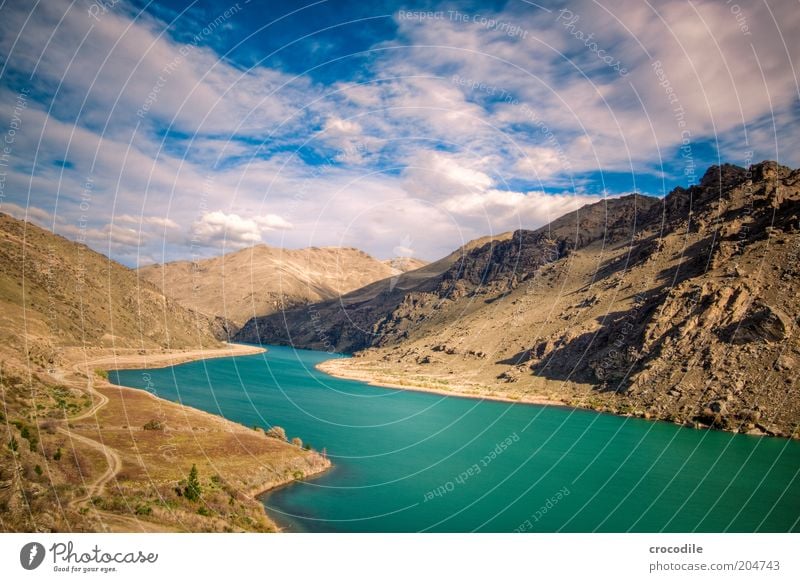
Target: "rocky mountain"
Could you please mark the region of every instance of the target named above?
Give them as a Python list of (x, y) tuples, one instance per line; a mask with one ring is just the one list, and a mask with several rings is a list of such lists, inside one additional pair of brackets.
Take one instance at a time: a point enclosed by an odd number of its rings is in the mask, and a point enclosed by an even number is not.
[(228, 320), (236, 330), (252, 317), (274, 313), (284, 309), (335, 298), (346, 292), (362, 287), (377, 280), (391, 277), (414, 268), (418, 263), (413, 259), (380, 261), (357, 249), (332, 247), (290, 250), (258, 245), (218, 257), (196, 261), (181, 261), (144, 267), (138, 270), (143, 279), (157, 286), (186, 307)]
[(747, 169), (731, 165), (711, 167), (696, 186), (675, 189), (663, 199), (631, 195), (586, 206), (534, 231), (519, 230), (503, 238), (477, 241), (443, 260), (396, 279), (394, 287), (384, 280), (332, 300), (249, 321), (240, 332), (239, 339), (354, 352), (360, 357), (336, 362), (336, 373), (383, 382), (434, 387), (464, 394), (508, 397), (515, 400), (552, 400), (622, 413), (759, 434), (796, 435), (800, 416), (800, 399), (795, 379), (800, 347), (795, 329), (800, 285), (800, 172), (765, 161)]
[[(573, 249), (598, 240), (622, 240), (631, 235), (637, 214), (658, 204), (655, 199), (634, 195), (587, 207), (567, 215), (536, 231), (519, 231), (481, 238), (471, 242), (441, 260), (396, 278), (377, 282), (337, 299), (250, 320), (237, 336), (240, 340), (292, 343), (298, 346), (347, 352), (352, 352), (373, 346), (382, 346), (404, 340), (427, 329), (447, 324), (449, 318), (473, 311), (482, 305), (474, 297), (490, 297), (506, 292), (536, 273), (542, 266), (564, 257)], [(456, 303), (460, 306), (451, 313)]]

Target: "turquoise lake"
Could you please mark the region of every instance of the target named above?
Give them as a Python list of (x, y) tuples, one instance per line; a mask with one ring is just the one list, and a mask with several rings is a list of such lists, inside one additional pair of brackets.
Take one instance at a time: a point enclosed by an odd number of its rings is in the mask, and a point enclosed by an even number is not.
[(267, 345), (267, 354), (207, 360), (147, 371), (149, 382), (141, 369), (110, 372), (110, 379), (118, 384), (147, 389), (161, 397), (214, 413), (248, 426), (283, 426), (290, 437), (298, 436), (318, 450), (325, 448), (335, 467), (318, 478), (284, 487), (261, 497), (269, 513), (289, 531), (368, 532), (501, 532), (522, 531), (545, 532), (688, 532), (783, 532), (800, 530), (800, 442), (696, 430), (672, 425), (566, 408), (503, 403), (373, 387), (363, 383), (334, 378), (313, 368), (330, 354)]

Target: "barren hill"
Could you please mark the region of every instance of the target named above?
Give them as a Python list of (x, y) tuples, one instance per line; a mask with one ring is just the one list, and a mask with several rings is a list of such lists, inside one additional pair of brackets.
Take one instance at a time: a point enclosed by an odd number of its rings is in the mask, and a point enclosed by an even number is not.
[(334, 373), (382, 382), (518, 400), (552, 400), (604, 410), (759, 434), (797, 435), (800, 411), (796, 372), (800, 351), (796, 330), (800, 284), (800, 173), (768, 161), (747, 169), (730, 165), (710, 167), (698, 186), (676, 189), (663, 199), (632, 195), (587, 206), (535, 231), (518, 231), (506, 240), (478, 244), (442, 269), (435, 263), (415, 272), (414, 283), (400, 279), (394, 288), (370, 286), (331, 301), (248, 322), (240, 334), (243, 339), (293, 343), (301, 347), (329, 347), (343, 351), (360, 351), (357, 358), (327, 365)]
[(289, 250), (259, 245), (217, 257), (194, 262), (182, 261), (144, 267), (139, 270), (142, 278), (152, 283), (187, 307), (215, 316), (223, 317), (239, 327), (252, 317), (273, 313), (282, 309), (333, 298), (377, 280), (391, 277), (415, 267), (417, 263), (403, 261), (393, 264), (389, 261), (380, 261), (357, 249), (332, 247)]
[(428, 264), (426, 261), (411, 257), (394, 257), (394, 258), (381, 261), (395, 271), (392, 275), (395, 275), (420, 268)]
[(82, 245), (70, 241), (31, 224), (0, 213), (0, 304), (2, 308), (2, 328), (0, 338), (9, 352), (23, 354), (28, 350), (49, 361), (56, 347), (66, 345), (155, 348), (214, 347), (219, 344), (212, 334), (212, 322), (208, 317), (183, 308), (149, 283), (139, 281), (135, 272)]

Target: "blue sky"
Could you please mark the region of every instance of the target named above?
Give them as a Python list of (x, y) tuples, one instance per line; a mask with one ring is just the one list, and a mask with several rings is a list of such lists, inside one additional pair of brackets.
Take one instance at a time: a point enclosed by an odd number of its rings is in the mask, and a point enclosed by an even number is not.
[(382, 258), (409, 254), (432, 261), (475, 237), (517, 228), (534, 228), (583, 204), (634, 191), (660, 196), (699, 180), (707, 166), (722, 161), (740, 164), (768, 159), (798, 166), (798, 80), (800, 12), (789, 2), (525, 2), (307, 2), (217, 1), (175, 2), (50, 0), (39, 2), (6, 2), (0, 9), (0, 131), (12, 139), (1, 171), (0, 210), (27, 218), (132, 265), (214, 255), (262, 242), (280, 246), (355, 246)]

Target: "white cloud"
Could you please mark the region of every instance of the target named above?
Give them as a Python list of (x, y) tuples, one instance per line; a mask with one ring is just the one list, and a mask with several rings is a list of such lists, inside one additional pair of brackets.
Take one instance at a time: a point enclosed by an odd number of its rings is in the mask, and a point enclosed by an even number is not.
[(42, 209), (32, 206), (24, 207), (14, 203), (2, 201), (0, 204), (0, 211), (18, 219), (26, 219), (41, 225), (45, 225), (52, 222), (53, 219), (50, 213)]
[(323, 130), (325, 132), (335, 136), (350, 135), (359, 135), (363, 129), (361, 127), (357, 122), (337, 117), (329, 117), (326, 121)]
[(477, 159), (441, 152), (422, 150), (409, 160), (404, 173), (406, 190), (413, 196), (429, 199), (441, 199), (463, 191), (471, 192), (477, 190), (482, 192), (494, 184), (493, 179), (479, 168), (485, 168), (490, 162), (486, 159)]
[(292, 228), (292, 224), (276, 214), (268, 214), (261, 216), (256, 216), (252, 219), (262, 228), (268, 230), (286, 230)]
[(553, 194), (537, 191), (525, 193), (492, 189), (484, 192), (454, 195), (444, 202), (444, 207), (455, 214), (484, 218), (493, 228), (494, 233), (521, 228), (536, 228), (545, 224), (564, 214), (575, 210), (587, 204), (594, 203), (603, 200), (602, 196), (571, 194)]
[(262, 242), (262, 233), (266, 230), (284, 229), (291, 228), (290, 224), (279, 216), (273, 215), (256, 216), (252, 218), (244, 218), (236, 214), (227, 214), (221, 211), (205, 212), (192, 226), (191, 235), (191, 240), (193, 244), (204, 246), (222, 248), (228, 247), (239, 248), (250, 246)]
[(138, 217), (126, 214), (114, 217), (116, 223), (130, 224), (144, 226), (148, 225), (157, 226), (170, 229), (179, 229), (180, 227), (175, 221), (169, 218), (154, 216), (144, 216)]

